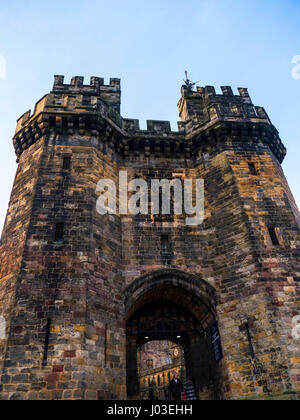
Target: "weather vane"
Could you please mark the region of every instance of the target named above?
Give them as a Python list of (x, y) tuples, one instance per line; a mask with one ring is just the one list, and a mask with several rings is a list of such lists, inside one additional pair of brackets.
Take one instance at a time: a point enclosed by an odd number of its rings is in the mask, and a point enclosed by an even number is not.
[(197, 83), (199, 83), (199, 81), (195, 82), (195, 83), (191, 81), (188, 77), (188, 73), (189, 72), (185, 71), (186, 79), (185, 78), (184, 82), (187, 88), (191, 91), (192, 91)]

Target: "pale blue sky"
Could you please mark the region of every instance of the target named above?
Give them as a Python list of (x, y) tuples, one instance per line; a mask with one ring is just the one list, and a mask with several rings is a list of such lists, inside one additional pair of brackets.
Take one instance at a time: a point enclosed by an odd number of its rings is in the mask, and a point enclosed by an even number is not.
[(170, 119), (174, 130), (178, 119), (177, 104), (185, 68), (189, 70), (192, 79), (201, 81), (201, 85), (231, 85), (234, 89), (247, 86), (255, 104), (265, 107), (289, 152), (283, 167), (299, 206), (300, 152), (300, 81), (292, 78), (292, 58), (300, 53), (300, 0), (150, 0), (146, 1), (130, 0), (116, 0), (112, 2), (100, 0), (39, 2), (31, 0), (15, 0), (10, 2), (0, 2), (0, 55), (6, 58), (6, 80), (0, 80), (0, 136), (1, 140), (0, 169), (0, 230), (3, 224), (16, 168), (15, 157), (11, 141), (15, 128), (15, 120), (52, 88), (53, 74), (64, 74), (67, 82), (74, 75), (106, 77), (120, 77), (122, 81), (122, 115), (126, 117), (139, 118), (144, 128), (146, 119)]

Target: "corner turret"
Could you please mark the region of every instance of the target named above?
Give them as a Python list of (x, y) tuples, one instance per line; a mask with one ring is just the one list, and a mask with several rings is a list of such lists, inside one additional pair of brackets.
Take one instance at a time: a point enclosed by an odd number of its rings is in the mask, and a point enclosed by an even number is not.
[(239, 95), (234, 95), (232, 88), (229, 86), (221, 86), (222, 94), (217, 94), (214, 86), (197, 87), (196, 91), (190, 89), (186, 86), (182, 86), (181, 92), (182, 96), (178, 104), (181, 121), (180, 127), (182, 132), (184, 132), (188, 138), (192, 138), (217, 126), (223, 128), (223, 134), (227, 132), (231, 135), (234, 130), (238, 134), (244, 130), (252, 134), (254, 141), (261, 141), (268, 144), (270, 148), (281, 164), (286, 154), (286, 150), (279, 137), (278, 132), (271, 122), (264, 108), (260, 107), (254, 105), (246, 88), (238, 88)]
[(89, 85), (84, 85), (84, 77), (80, 76), (76, 76), (72, 78), (70, 84), (64, 84), (64, 76), (58, 75), (54, 79), (53, 89), (51, 93), (57, 96), (62, 95), (78, 94), (82, 95), (85, 102), (89, 101), (94, 97), (99, 97), (116, 112), (120, 114), (121, 98), (121, 83), (120, 79), (116, 78), (111, 78), (108, 86), (104, 84), (104, 79), (99, 77), (91, 77)]

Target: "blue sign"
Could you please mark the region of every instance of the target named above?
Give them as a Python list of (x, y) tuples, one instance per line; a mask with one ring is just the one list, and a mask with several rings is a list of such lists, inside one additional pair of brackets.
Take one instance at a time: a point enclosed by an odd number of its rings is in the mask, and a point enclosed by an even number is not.
[(214, 354), (216, 362), (218, 362), (224, 358), (223, 353), (220, 335), (218, 324), (218, 322), (215, 322), (210, 329), (212, 343), (213, 349)]

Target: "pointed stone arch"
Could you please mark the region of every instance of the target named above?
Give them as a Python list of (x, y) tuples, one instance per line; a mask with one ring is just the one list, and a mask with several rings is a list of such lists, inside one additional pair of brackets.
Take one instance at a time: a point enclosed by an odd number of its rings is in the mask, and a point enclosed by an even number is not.
[[(127, 321), (135, 311), (148, 302), (157, 300), (164, 296), (168, 297), (184, 306), (188, 306), (189, 310), (204, 323), (204, 326), (210, 322), (210, 318), (216, 318), (217, 314), (216, 309), (217, 304), (215, 288), (199, 276), (200, 275), (185, 272), (177, 269), (163, 269), (150, 272), (138, 278), (128, 286), (123, 292), (126, 316)], [(208, 318), (205, 320), (205, 315)]]
[[(126, 317), (127, 353), (127, 380), (128, 398), (137, 397), (139, 390), (136, 359), (136, 350), (147, 341), (143, 341), (152, 336), (151, 340), (167, 340), (175, 342), (177, 337), (184, 350), (187, 369), (189, 375), (194, 377), (198, 393), (204, 385), (208, 387), (213, 383), (215, 374), (215, 363), (213, 357), (209, 332), (217, 317), (216, 307), (217, 305), (215, 289), (198, 275), (184, 272), (176, 269), (164, 269), (150, 272), (138, 278), (134, 282), (127, 286), (123, 293)], [(175, 316), (175, 321), (172, 326), (173, 316)], [(175, 329), (180, 324), (179, 330)]]

